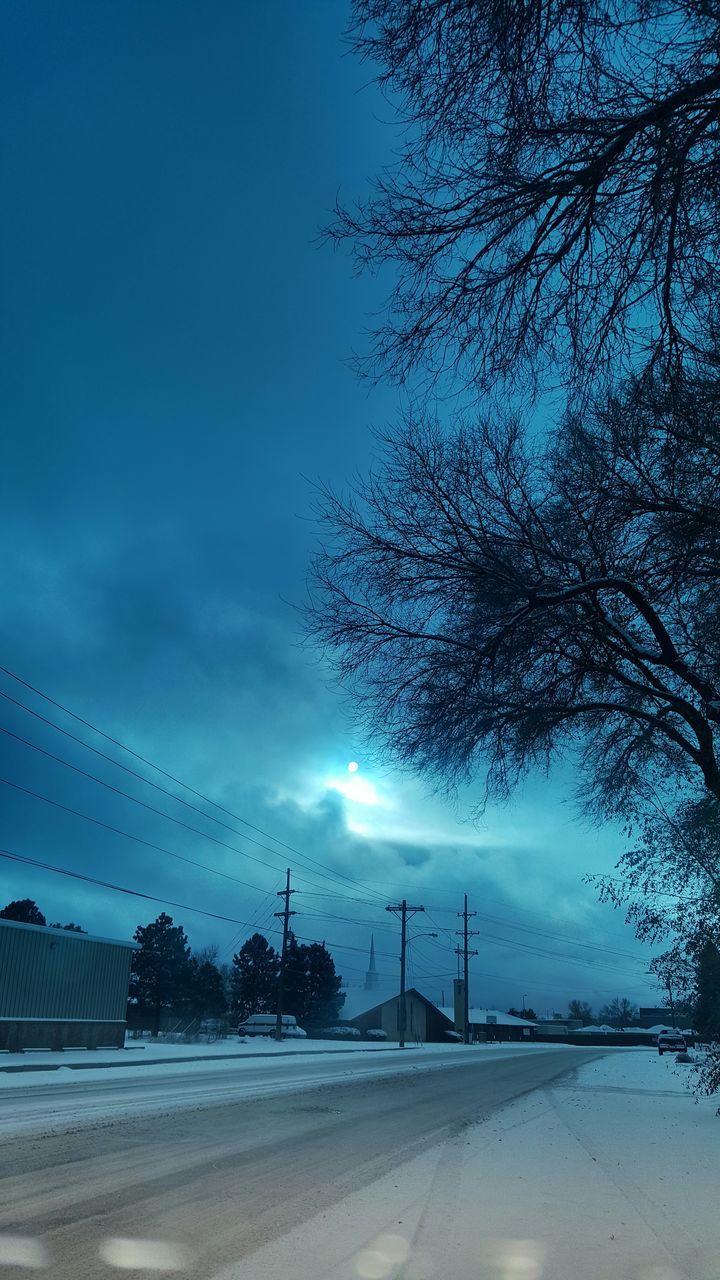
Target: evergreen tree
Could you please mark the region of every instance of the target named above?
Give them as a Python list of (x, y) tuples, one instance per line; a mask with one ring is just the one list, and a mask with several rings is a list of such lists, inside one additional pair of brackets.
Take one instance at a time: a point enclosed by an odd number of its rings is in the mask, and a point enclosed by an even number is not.
[(189, 963), (186, 998), (185, 1002), (189, 1013), (196, 1018), (219, 1018), (225, 1015), (227, 1004), (222, 974), (215, 963), (210, 959), (194, 956)]
[(720, 951), (714, 942), (708, 939), (699, 950), (697, 961), (694, 1012), (695, 1027), (704, 1040), (720, 1041)]
[(537, 1021), (537, 1016), (535, 1012), (532, 1008), (527, 1008), (519, 1010), (512, 1007), (507, 1011), (510, 1016), (517, 1017), (529, 1021)]
[(38, 907), (34, 900), (27, 898), (20, 900), (14, 900), (7, 904), (0, 913), (0, 918), (42, 926), (46, 926), (47, 922), (45, 917)]
[(279, 956), (262, 934), (256, 933), (245, 942), (233, 959), (230, 981), (230, 1001), (233, 1015), (241, 1020), (255, 1013), (269, 1013), (275, 1010), (277, 998), (277, 985), (279, 970)]
[(283, 1005), (284, 1012), (294, 1015), (301, 1025), (305, 1023), (315, 1026), (331, 1023), (337, 1019), (345, 997), (340, 990), (342, 979), (336, 974), (334, 960), (324, 943), (299, 944), (292, 933), (288, 943)]
[(334, 960), (324, 943), (313, 943), (304, 948), (304, 971), (305, 977), (303, 1018), (311, 1025), (321, 1025), (335, 1022), (346, 996), (340, 991), (342, 979), (336, 972)]
[(301, 1024), (305, 1011), (306, 963), (306, 947), (298, 942), (294, 934), (290, 931), (286, 952), (283, 991), (283, 1012), (295, 1016)]
[(182, 1004), (188, 990), (190, 967), (190, 950), (185, 932), (181, 926), (174, 926), (172, 918), (164, 912), (146, 926), (138, 926), (133, 937), (141, 946), (133, 955), (130, 996), (141, 1006), (154, 1012), (153, 1034), (158, 1035), (162, 1010)]

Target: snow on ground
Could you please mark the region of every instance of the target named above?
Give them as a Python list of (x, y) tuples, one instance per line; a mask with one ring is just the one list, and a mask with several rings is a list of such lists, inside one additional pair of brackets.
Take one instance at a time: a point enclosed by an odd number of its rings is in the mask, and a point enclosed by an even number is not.
[[(245, 1041), (228, 1039), (211, 1043), (128, 1042), (125, 1049), (48, 1051), (28, 1051), (21, 1053), (0, 1053), (0, 1090), (18, 1083), (29, 1086), (35, 1081), (68, 1080), (81, 1074), (87, 1079), (98, 1078), (95, 1072), (111, 1069), (113, 1074), (134, 1075), (141, 1066), (159, 1069), (182, 1064), (189, 1068), (198, 1061), (202, 1066), (219, 1065), (222, 1061), (233, 1062), (252, 1061), (259, 1058), (290, 1057), (305, 1059), (319, 1055), (351, 1054), (366, 1058), (381, 1054), (400, 1052), (397, 1043), (374, 1044), (360, 1041), (339, 1044), (337, 1040), (292, 1040), (279, 1043), (263, 1036)], [(471, 1046), (472, 1053), (489, 1053), (494, 1057), (503, 1052), (523, 1052), (546, 1049), (546, 1045), (514, 1044), (507, 1043)], [(403, 1053), (454, 1054), (465, 1046), (454, 1044), (434, 1044), (418, 1046), (409, 1044)], [(71, 1069), (61, 1073), (62, 1067)]]
[[(464, 1065), (474, 1061), (496, 1061), (515, 1054), (547, 1051), (547, 1046), (502, 1045), (496, 1046), (437, 1045), (380, 1052), (369, 1047), (344, 1053), (321, 1054), (312, 1051), (255, 1058), (247, 1056), (149, 1064), (143, 1067), (96, 1068), (82, 1071), (63, 1066), (56, 1070), (0, 1074), (0, 1135), (56, 1130), (86, 1124), (112, 1122), (125, 1116), (201, 1108), (251, 1097), (316, 1088), (322, 1085), (364, 1080), (386, 1074), (401, 1074)], [(572, 1054), (572, 1048), (563, 1045), (558, 1052)]]
[(242, 1041), (234, 1037), (211, 1042), (170, 1042), (162, 1040), (127, 1040), (124, 1048), (74, 1049), (55, 1052), (44, 1050), (28, 1050), (21, 1053), (0, 1052), (0, 1074), (4, 1074), (8, 1067), (19, 1068), (48, 1068), (78, 1065), (82, 1067), (107, 1065), (115, 1069), (122, 1065), (132, 1066), (140, 1062), (149, 1064), (161, 1060), (179, 1061), (197, 1058), (208, 1059), (228, 1057), (265, 1056), (286, 1053), (307, 1053), (335, 1051), (382, 1050), (397, 1046), (359, 1041), (341, 1042), (337, 1040), (286, 1040), (280, 1043), (268, 1037), (248, 1038)]
[[(252, 1280), (273, 1280), (292, 1271), (293, 1280), (480, 1280), (709, 1280), (720, 1275), (720, 1213), (720, 1120), (715, 1114), (717, 1099), (694, 1100), (687, 1090), (687, 1068), (644, 1048), (616, 1050), (512, 1104), (406, 1164), (251, 1256)], [(229, 1268), (215, 1280), (239, 1280), (248, 1273), (248, 1259), (243, 1268)]]

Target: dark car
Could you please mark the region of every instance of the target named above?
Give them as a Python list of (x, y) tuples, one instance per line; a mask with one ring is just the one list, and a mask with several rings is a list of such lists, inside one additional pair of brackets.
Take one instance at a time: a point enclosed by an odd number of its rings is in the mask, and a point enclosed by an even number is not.
[(661, 1056), (665, 1051), (674, 1052), (687, 1052), (687, 1044), (684, 1036), (678, 1032), (667, 1031), (659, 1034), (657, 1038), (658, 1051)]

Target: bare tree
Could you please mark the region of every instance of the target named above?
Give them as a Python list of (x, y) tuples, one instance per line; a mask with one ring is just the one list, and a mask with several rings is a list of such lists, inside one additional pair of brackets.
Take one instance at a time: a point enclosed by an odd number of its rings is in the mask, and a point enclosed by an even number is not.
[(593, 1020), (592, 1008), (588, 1002), (577, 999), (571, 999), (568, 1003), (568, 1017), (572, 1019), (577, 1019), (582, 1021), (584, 1025), (590, 1025)]
[(613, 1025), (622, 1030), (630, 1025), (637, 1024), (639, 1015), (637, 1006), (626, 998), (615, 997), (610, 1003), (600, 1010), (599, 1015), (601, 1021)]
[(432, 379), (452, 368), (468, 383), (486, 386), (498, 377), (532, 377), (561, 360), (577, 380), (640, 362), (676, 374), (684, 358), (701, 347), (713, 314), (708, 302), (717, 286), (720, 237), (720, 8), (716, 0), (587, 0), (486, 0), (355, 0), (351, 41), (360, 56), (371, 61), (404, 129), (398, 162), (380, 175), (365, 203), (340, 206), (330, 236), (351, 243), (360, 265), (393, 264), (395, 283), (389, 319), (376, 334), (375, 367), (402, 379), (420, 365)]
[(522, 773), (571, 748), (584, 765), (585, 798), (607, 812), (623, 812), (640, 789), (688, 778), (720, 798), (720, 636), (717, 586), (720, 573), (720, 440), (717, 384), (711, 379), (669, 397), (647, 385), (569, 417), (545, 447), (531, 449), (516, 421), (488, 422), (447, 435), (435, 423), (411, 418), (383, 441), (384, 456), (376, 471), (345, 499), (327, 491), (321, 503), (327, 539), (313, 570), (309, 629), (326, 648), (373, 730), (400, 761), (451, 781), (486, 774), (488, 792), (505, 797)]

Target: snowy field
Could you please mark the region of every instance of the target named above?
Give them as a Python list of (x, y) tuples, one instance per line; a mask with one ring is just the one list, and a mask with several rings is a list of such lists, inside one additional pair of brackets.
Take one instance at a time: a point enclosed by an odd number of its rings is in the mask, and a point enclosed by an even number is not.
[[(253, 1255), (252, 1280), (274, 1280), (291, 1272), (294, 1280), (396, 1280), (596, 1280), (709, 1280), (720, 1275), (720, 1119), (714, 1114), (719, 1100), (705, 1099), (696, 1104), (687, 1091), (687, 1069), (644, 1049), (620, 1049), (509, 1105), (477, 1125), (418, 1157)], [(221, 1280), (242, 1280), (248, 1271), (229, 1266)]]

